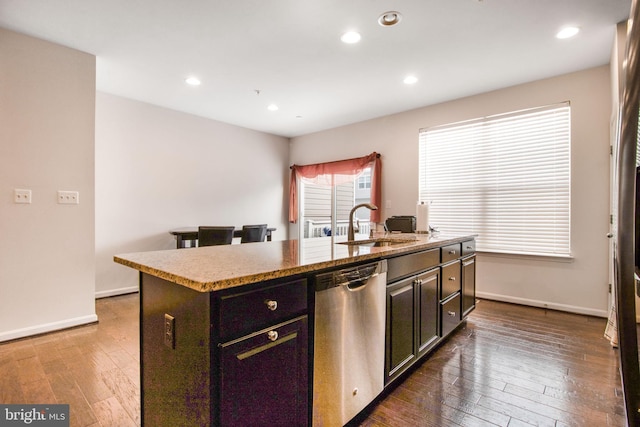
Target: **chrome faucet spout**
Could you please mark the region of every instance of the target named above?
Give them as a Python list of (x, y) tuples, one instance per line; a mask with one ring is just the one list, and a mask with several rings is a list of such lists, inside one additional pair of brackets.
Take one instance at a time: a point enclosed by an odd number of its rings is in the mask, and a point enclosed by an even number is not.
[(378, 207), (372, 204), (368, 203), (363, 203), (357, 205), (352, 208), (349, 215), (348, 232), (348, 240), (351, 241), (355, 239), (355, 236), (353, 224), (353, 216), (356, 210), (361, 207), (365, 207), (371, 210), (376, 210), (379, 208)]

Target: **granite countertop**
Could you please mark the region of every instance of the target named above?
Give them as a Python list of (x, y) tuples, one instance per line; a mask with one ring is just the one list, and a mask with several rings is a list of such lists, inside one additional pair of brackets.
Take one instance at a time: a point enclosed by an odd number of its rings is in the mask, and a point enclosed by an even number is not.
[(338, 244), (328, 237), (310, 239), (264, 242), (132, 253), (113, 256), (115, 262), (201, 292), (210, 292), (262, 281), (316, 271), (357, 262), (382, 258), (474, 239), (475, 235), (415, 234), (403, 234), (378, 234), (374, 238), (395, 239), (403, 242), (387, 246), (378, 247)]

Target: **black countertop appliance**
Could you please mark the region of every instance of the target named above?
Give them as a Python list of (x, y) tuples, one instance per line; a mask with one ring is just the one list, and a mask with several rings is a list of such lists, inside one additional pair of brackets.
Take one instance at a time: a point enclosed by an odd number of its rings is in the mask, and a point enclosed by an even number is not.
[(392, 216), (386, 220), (385, 224), (388, 232), (414, 233), (416, 229), (416, 216)]

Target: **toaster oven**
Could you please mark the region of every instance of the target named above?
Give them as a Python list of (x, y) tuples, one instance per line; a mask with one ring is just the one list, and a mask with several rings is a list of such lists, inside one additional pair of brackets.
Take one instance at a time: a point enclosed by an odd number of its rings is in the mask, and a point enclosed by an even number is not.
[(392, 216), (385, 221), (385, 224), (388, 231), (391, 232), (414, 233), (416, 229), (416, 216)]

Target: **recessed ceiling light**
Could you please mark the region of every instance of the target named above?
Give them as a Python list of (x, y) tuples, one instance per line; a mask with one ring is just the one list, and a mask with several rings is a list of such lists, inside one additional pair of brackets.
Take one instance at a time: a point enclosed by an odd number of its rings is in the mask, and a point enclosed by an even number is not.
[(414, 84), (418, 81), (417, 77), (413, 76), (406, 76), (403, 81), (404, 83), (409, 85)]
[(275, 104), (271, 104), (266, 108), (270, 111), (277, 111), (279, 109), (277, 105)]
[(349, 31), (349, 32), (344, 33), (341, 37), (342, 42), (349, 44), (353, 44), (359, 42), (361, 38), (361, 35), (357, 32), (353, 31)]
[(574, 36), (580, 31), (578, 27), (565, 27), (556, 34), (557, 39), (564, 39), (569, 38)]
[(393, 11), (389, 11), (382, 14), (378, 19), (378, 23), (382, 26), (388, 27), (393, 26), (397, 24), (402, 20), (402, 16), (399, 12)]
[(201, 82), (198, 78), (192, 76), (187, 78), (186, 77), (185, 82), (189, 85), (194, 86), (198, 86), (202, 83)]

